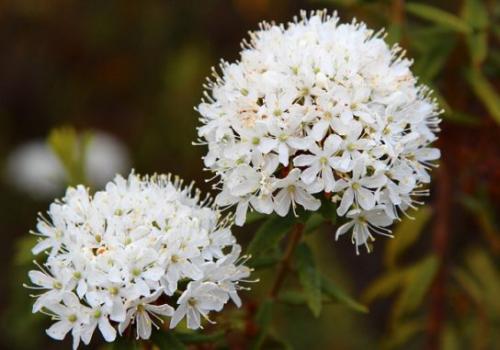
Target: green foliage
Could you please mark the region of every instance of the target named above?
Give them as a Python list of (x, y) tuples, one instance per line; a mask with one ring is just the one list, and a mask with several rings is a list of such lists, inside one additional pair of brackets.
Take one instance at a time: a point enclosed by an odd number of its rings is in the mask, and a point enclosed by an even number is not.
[(73, 128), (63, 127), (51, 131), (47, 142), (62, 164), (67, 176), (69, 185), (85, 184), (85, 154), (87, 146), (91, 139), (91, 134), (87, 133), (80, 135)]
[(186, 350), (187, 348), (174, 332), (165, 330), (157, 330), (159, 331), (154, 331), (151, 338), (155, 345), (158, 346), (159, 350)]
[(305, 244), (302, 244), (297, 247), (296, 256), (296, 261), (299, 279), (306, 296), (308, 306), (314, 316), (318, 317), (321, 314), (322, 304), (321, 276), (315, 264), (313, 255), (309, 247)]
[(410, 13), (421, 18), (437, 24), (441, 26), (458, 32), (465, 33), (469, 33), (471, 29), (467, 22), (456, 16), (448, 12), (432, 6), (420, 3), (411, 2), (406, 5), (406, 10)]
[(290, 231), (294, 224), (294, 219), (292, 214), (283, 218), (278, 216), (270, 216), (260, 227), (255, 233), (253, 238), (249, 244), (247, 249), (247, 253), (255, 257), (257, 257), (276, 247), (283, 237)]
[(430, 207), (425, 206), (416, 211), (409, 214), (414, 216), (414, 220), (407, 218), (403, 219), (395, 228), (393, 232), (395, 238), (387, 242), (385, 256), (384, 254), (385, 263), (388, 268), (393, 268), (396, 266), (398, 258), (414, 243), (417, 241), (425, 226), (431, 217), (432, 213)]
[(259, 330), (258, 334), (255, 338), (251, 348), (254, 350), (260, 349), (265, 340), (268, 333), (271, 327), (272, 323), (272, 318), (274, 303), (271, 299), (266, 299), (260, 306), (257, 313), (255, 320)]
[(473, 91), (481, 101), (494, 119), (500, 125), (500, 97), (495, 91), (493, 87), (480, 71), (472, 69), (466, 70), (466, 76), (467, 80), (471, 87)]
[(325, 277), (321, 277), (321, 287), (324, 294), (333, 300), (338, 302), (346, 306), (355, 311), (363, 313), (368, 313), (368, 308), (355, 300), (348, 294), (343, 290), (337, 286), (334, 282), (330, 280)]

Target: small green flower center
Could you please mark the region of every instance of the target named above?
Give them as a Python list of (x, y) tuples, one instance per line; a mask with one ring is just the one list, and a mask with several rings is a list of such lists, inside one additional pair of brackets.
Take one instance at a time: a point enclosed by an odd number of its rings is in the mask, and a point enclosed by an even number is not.
[(174, 254), (175, 255), (172, 255), (171, 259), (172, 263), (178, 263), (180, 261), (180, 257), (179, 256)]
[(256, 137), (253, 137), (252, 142), (253, 145), (259, 145), (260, 143), (260, 138)]
[(192, 297), (188, 299), (188, 305), (192, 307), (196, 306), (197, 302), (198, 301), (194, 298)]
[(132, 273), (134, 277), (138, 277), (141, 273), (142, 271), (138, 268), (134, 268), (132, 271)]
[(95, 310), (94, 315), (93, 313), (93, 317), (97, 319), (101, 317), (102, 315), (102, 314), (101, 310)]
[(355, 150), (356, 148), (354, 144), (350, 143), (350, 145), (349, 143), (347, 147), (348, 151), (349, 151), (351, 152)]
[(68, 317), (68, 321), (72, 323), (76, 322), (77, 320), (77, 316), (74, 314), (70, 314)]
[(117, 287), (110, 287), (109, 289), (109, 293), (114, 296), (117, 295), (119, 291)]
[(99, 243), (102, 241), (102, 236), (99, 234), (98, 233), (95, 237), (96, 242)]
[(288, 192), (290, 193), (294, 193), (296, 192), (296, 188), (295, 185), (292, 185), (288, 186)]
[(57, 281), (56, 280), (53, 284), (53, 288), (56, 289), (62, 289), (62, 287), (63, 287), (61, 282)]
[(282, 115), (282, 111), (280, 109), (276, 109), (275, 111), (274, 109), (273, 115), (277, 117), (281, 116)]
[(357, 190), (361, 188), (361, 185), (360, 184), (355, 182), (355, 183), (352, 184), (352, 188), (355, 190)]
[(243, 96), (247, 96), (249, 93), (249, 92), (246, 88), (242, 88), (240, 91)]
[(328, 163), (328, 159), (327, 158), (323, 156), (323, 157), (320, 158), (320, 162), (322, 165), (326, 165)]
[(279, 136), (279, 140), (282, 142), (284, 142), (288, 139), (288, 135), (284, 134), (282, 134)]
[(73, 273), (73, 277), (78, 280), (81, 278), (81, 273), (79, 271), (76, 271)]
[(145, 308), (143, 304), (139, 304), (138, 306), (137, 304), (137, 312), (139, 313), (143, 313), (145, 310)]

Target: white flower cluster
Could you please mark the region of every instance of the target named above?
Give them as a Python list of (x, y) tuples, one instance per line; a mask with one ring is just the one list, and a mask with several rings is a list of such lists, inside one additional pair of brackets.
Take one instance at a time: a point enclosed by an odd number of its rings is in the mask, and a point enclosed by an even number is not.
[(39, 218), (36, 234), (42, 238), (33, 249), (35, 255), (45, 250), (48, 255), (47, 261), (29, 274), (34, 289), (40, 290), (32, 311), (46, 313), (57, 321), (46, 331), (52, 338), (63, 339), (67, 333), (72, 332), (74, 349), (82, 341), (87, 345), (97, 327), (106, 341), (113, 341), (118, 331), (121, 335), (131, 324), (135, 325), (137, 337), (145, 339), (151, 337), (152, 325), (157, 326), (164, 316), (171, 316), (169, 327), (173, 328), (186, 316), (188, 328), (195, 329), (201, 327), (200, 315), (208, 320), (208, 312), (221, 310), (230, 298), (239, 307), (241, 302), (236, 292), (241, 288), (238, 283), (249, 276), (251, 270), (243, 265), (245, 257), (240, 257), (241, 250), (229, 228), (230, 218), (221, 218), (219, 211), (210, 205), (210, 199), (200, 200), (200, 193), (192, 190), (192, 186), (183, 187), (180, 179), (167, 176), (139, 177), (133, 173), (126, 179), (118, 176), (101, 191), (91, 195), (86, 187), (69, 188), (64, 198), (51, 204), (48, 214), (50, 219)]
[(236, 205), (236, 224), (243, 225), (248, 207), (262, 213), (275, 212), (283, 217), (298, 205), (308, 210), (317, 210), (322, 203), (317, 194), (325, 193), (338, 203), (338, 215), (347, 217), (351, 220), (337, 231), (337, 237), (351, 230), (356, 249), (373, 237), (371, 232), (390, 234), (388, 227), (402, 212), (418, 203), (412, 197), (427, 194), (421, 187), (430, 181), (429, 170), (440, 155), (439, 150), (428, 146), (435, 140), (440, 120), (437, 104), (426, 87), (419, 85), (409, 69), (411, 63), (398, 46), (388, 47), (381, 32), (375, 33), (362, 23), (339, 24), (337, 15), (329, 16), (323, 10), (307, 15), (303, 12), (301, 18), (287, 25), (262, 24), (260, 30), (251, 34), (251, 42), (243, 42), (240, 62), (233, 63), (221, 62), (221, 75), (214, 70), (214, 78), (206, 86), (206, 99), (198, 107), (202, 124), (198, 131), (200, 143), (208, 145), (208, 153), (204, 158), (205, 165), (220, 177), (221, 191), (216, 200), (219, 205)]

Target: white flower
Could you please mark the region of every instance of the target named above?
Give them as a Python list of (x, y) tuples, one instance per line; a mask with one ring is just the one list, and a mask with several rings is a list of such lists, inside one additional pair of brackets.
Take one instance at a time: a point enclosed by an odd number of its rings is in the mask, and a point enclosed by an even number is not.
[(420, 186), (430, 182), (429, 171), (439, 157), (439, 150), (430, 147), (439, 129), (440, 111), (428, 88), (419, 84), (409, 69), (412, 62), (404, 57), (402, 49), (396, 45), (391, 48), (383, 41), (383, 31), (375, 33), (359, 22), (341, 24), (336, 14), (330, 16), (324, 11), (316, 11), (308, 15), (302, 11), (301, 18), (285, 25), (263, 23), (257, 32), (251, 33), (249, 42), (244, 42), (240, 60), (234, 63), (223, 62), (208, 87), (207, 98), (197, 107), (202, 125), (198, 132), (200, 143), (209, 146), (204, 164), (220, 178), (215, 187), (222, 190), (216, 200), (222, 206), (236, 206), (236, 224), (244, 225), (248, 209), (268, 214), (273, 211), (283, 216), (300, 206), (308, 210), (317, 210), (322, 200), (342, 198), (338, 212), (341, 217), (352, 210), (369, 211), (380, 207), (390, 221), (418, 203), (412, 197), (427, 194)]
[[(118, 176), (102, 190), (92, 195), (82, 186), (68, 189), (64, 198), (51, 204), (46, 218), (40, 217), (37, 227), (40, 240), (33, 249), (34, 253), (47, 252), (47, 261), (28, 273), (33, 289), (39, 291), (32, 311), (51, 314), (58, 321), (46, 332), (55, 339), (62, 339), (71, 331), (76, 349), (81, 339), (87, 345), (97, 328), (107, 342), (114, 341), (118, 330), (120, 335), (129, 327), (134, 327), (138, 338), (149, 339), (153, 326), (158, 327), (165, 317), (174, 316), (174, 310), (170, 304), (180, 303), (175, 317), (176, 325), (186, 314), (191, 328), (201, 327), (201, 321), (192, 312), (182, 313), (187, 295), (199, 299), (200, 304), (194, 309), (206, 316), (212, 311), (219, 311), (230, 298), (240, 307), (241, 302), (236, 292), (241, 289), (239, 282), (245, 282), (251, 271), (239, 261), (241, 250), (230, 230), (231, 218), (223, 218), (217, 208), (211, 205), (211, 198), (200, 200), (200, 193), (190, 186), (184, 187), (179, 179), (166, 176), (140, 177), (133, 173), (126, 179)], [(237, 182), (230, 189), (240, 191), (245, 181)]]
[(200, 315), (204, 317), (207, 321), (212, 322), (208, 317), (208, 314), (211, 310), (220, 311), (228, 299), (228, 293), (219, 287), (216, 283), (196, 281), (189, 284), (188, 288), (186, 290), (179, 298), (177, 302), (179, 305), (175, 311), (171, 319), (170, 328), (173, 328), (186, 316), (188, 328), (193, 329), (200, 328), (201, 324)]
[(136, 300), (127, 305), (128, 311), (125, 320), (119, 324), (119, 329), (120, 335), (128, 327), (131, 321), (135, 322), (137, 334), (136, 338), (149, 339), (151, 335), (153, 323), (157, 328), (158, 327), (154, 322), (151, 317), (156, 318), (158, 322), (163, 322), (160, 316), (173, 316), (174, 310), (169, 304), (158, 305), (150, 304), (156, 301), (161, 294), (161, 289), (154, 294), (149, 297)]
[(376, 240), (370, 232), (370, 229), (376, 233), (390, 237), (390, 230), (384, 228), (391, 225), (392, 221), (381, 209), (375, 209), (367, 211), (363, 211), (356, 209), (347, 213), (347, 217), (352, 220), (339, 227), (336, 233), (336, 239), (347, 232), (352, 229), (352, 236), (351, 240), (356, 247), (356, 253), (359, 254), (359, 249), (357, 248), (361, 245), (365, 245), (367, 250), (370, 251), (367, 243), (369, 239)]

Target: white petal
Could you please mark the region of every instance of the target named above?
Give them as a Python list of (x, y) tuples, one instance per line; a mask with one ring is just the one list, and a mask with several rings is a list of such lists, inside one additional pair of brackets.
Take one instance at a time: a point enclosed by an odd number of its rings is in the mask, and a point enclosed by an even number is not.
[(295, 198), (296, 202), (300, 204), (306, 209), (311, 211), (315, 211), (318, 210), (321, 205), (321, 201), (305, 191), (304, 189), (297, 187), (295, 193)]
[(280, 190), (274, 199), (274, 206), (275, 212), (279, 215), (283, 217), (287, 215), (289, 211), (291, 203), (291, 198), (287, 188)]
[(111, 342), (115, 340), (116, 336), (116, 330), (110, 323), (107, 317), (101, 317), (98, 324), (99, 325), (99, 329), (104, 338), (107, 342)]
[(372, 209), (375, 205), (375, 199), (373, 193), (369, 190), (365, 188), (362, 187), (355, 191), (356, 197), (356, 198), (359, 204), (363, 209), (368, 210)]
[(59, 321), (55, 323), (50, 327), (50, 328), (46, 330), (46, 333), (52, 338), (57, 340), (61, 340), (65, 338), (66, 334), (72, 329), (72, 324), (66, 321)]
[(348, 188), (344, 193), (340, 204), (338, 208), (337, 209), (337, 213), (339, 216), (343, 216), (345, 214), (352, 204), (354, 199), (354, 193), (352, 189)]

